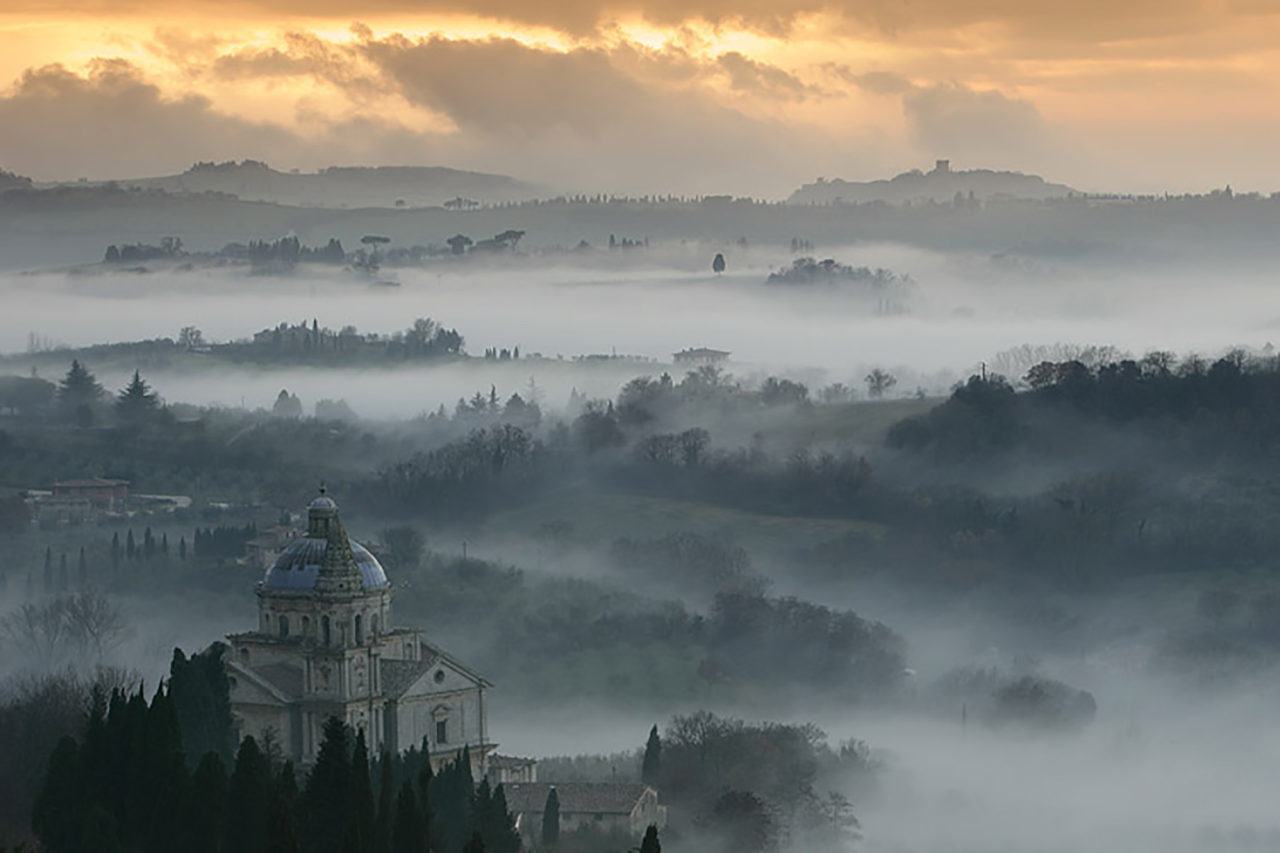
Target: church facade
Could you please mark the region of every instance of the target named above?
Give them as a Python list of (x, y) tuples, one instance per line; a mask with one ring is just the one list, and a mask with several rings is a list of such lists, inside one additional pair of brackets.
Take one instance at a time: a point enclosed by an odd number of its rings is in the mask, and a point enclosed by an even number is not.
[(371, 754), (402, 751), (426, 741), (436, 767), (469, 750), (476, 779), (485, 774), (494, 745), (489, 738), (485, 702), (490, 683), (426, 640), (418, 630), (394, 627), (392, 616), (392, 586), (376, 557), (347, 536), (336, 503), (323, 491), (308, 507), (308, 528), (279, 554), (257, 586), (258, 622), (256, 630), (229, 635), (227, 662), (232, 713), (239, 738), (273, 739), (290, 759), (303, 766), (315, 762), (325, 721), (334, 715), (364, 734)]

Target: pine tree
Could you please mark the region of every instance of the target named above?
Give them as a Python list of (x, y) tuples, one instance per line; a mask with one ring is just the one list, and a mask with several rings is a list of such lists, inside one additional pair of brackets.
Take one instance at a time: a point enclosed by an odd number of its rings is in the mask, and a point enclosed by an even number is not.
[(557, 789), (553, 786), (549, 791), (545, 802), (542, 819), (541, 837), (543, 846), (549, 848), (555, 847), (558, 843), (560, 832), (560, 809)]
[(92, 408), (97, 404), (104, 392), (102, 387), (93, 375), (77, 360), (73, 360), (72, 365), (58, 387), (58, 402), (65, 416), (73, 418), (82, 426), (92, 425)]
[(656, 825), (650, 824), (645, 833), (640, 848), (640, 853), (661, 853), (661, 848)]
[(115, 405), (116, 412), (122, 421), (136, 425), (144, 423), (152, 418), (160, 409), (159, 398), (142, 378), (136, 369), (133, 377), (127, 386), (118, 393)]
[(661, 773), (661, 756), (662, 746), (657, 727), (655, 724), (651, 729), (645, 748), (642, 763), (641, 780), (644, 784), (657, 787)]

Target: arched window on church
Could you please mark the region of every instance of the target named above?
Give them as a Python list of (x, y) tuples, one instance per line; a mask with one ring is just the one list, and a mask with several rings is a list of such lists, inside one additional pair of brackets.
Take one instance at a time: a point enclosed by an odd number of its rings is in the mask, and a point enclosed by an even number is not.
[(355, 644), (359, 645), (363, 644), (362, 618), (361, 614), (356, 614), (354, 618), (354, 632)]
[(322, 641), (323, 645), (328, 646), (331, 644), (331, 631), (330, 620), (328, 616), (324, 615), (321, 620), (322, 636)]
[(281, 615), (278, 620), (279, 628), (279, 636), (286, 639), (289, 635), (289, 624), (288, 617), (284, 615)]
[(302, 616), (302, 634), (309, 637), (311, 630), (311, 625), (310, 620), (308, 616)]
[(372, 638), (376, 641), (379, 636), (379, 615), (375, 612), (371, 617), (371, 622), (370, 629), (371, 627)]

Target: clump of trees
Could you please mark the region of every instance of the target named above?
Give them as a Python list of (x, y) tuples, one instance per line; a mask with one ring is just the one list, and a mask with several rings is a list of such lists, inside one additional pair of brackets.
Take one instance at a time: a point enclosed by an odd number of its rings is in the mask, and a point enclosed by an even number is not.
[(53, 751), (31, 811), (32, 826), (44, 851), (74, 853), (85, 850), (198, 851), (238, 850), (401, 853), (413, 850), (518, 852), (521, 844), (501, 786), (491, 789), (487, 780), (473, 784), (468, 751), (434, 775), (425, 748), (371, 762), (363, 730), (353, 731), (336, 718), (327, 720), (316, 762), (300, 789), (291, 762), (282, 761), (273, 747), (246, 736), (231, 763), (216, 743), (197, 759), (187, 750), (198, 740), (189, 734), (178, 696), (190, 692), (195, 659), (180, 666), (175, 655), (175, 674), (168, 689), (162, 684), (149, 702), (141, 691), (94, 689), (84, 725), (61, 737)]
[(853, 741), (832, 750), (823, 732), (811, 725), (754, 724), (701, 711), (673, 718), (660, 740), (652, 730), (645, 754), (650, 776), (658, 785), (674, 816), (694, 827), (701, 849), (738, 853), (756, 853), (793, 844), (815, 849), (841, 849), (859, 839), (859, 825), (847, 797), (826, 787), (838, 778), (842, 784), (865, 788), (872, 786), (879, 768), (862, 743)]
[(615, 539), (610, 550), (611, 557), (624, 571), (648, 576), (675, 585), (712, 593), (723, 590), (764, 592), (768, 581), (753, 570), (750, 558), (745, 550), (730, 543), (694, 533), (671, 533), (659, 539), (643, 540), (624, 537)]
[(137, 676), (120, 669), (100, 666), (79, 671), (69, 668), (40, 675), (13, 676), (0, 683), (0, 845), (28, 836), (31, 818), (31, 807), (42, 786), (49, 758), (63, 734), (82, 730), (95, 696), (110, 695), (111, 691), (137, 683)]
[(1097, 712), (1096, 700), (1091, 693), (1052, 679), (1031, 673), (1010, 675), (995, 668), (957, 668), (945, 674), (936, 686), (934, 700), (941, 710), (954, 714), (963, 721), (991, 727), (1014, 727), (1046, 731), (1077, 731), (1093, 723)]
[(877, 312), (883, 314), (898, 314), (907, 311), (907, 303), (915, 284), (913, 278), (882, 268), (854, 267), (831, 259), (817, 260), (809, 256), (794, 259), (791, 265), (770, 274), (766, 283), (776, 285), (809, 286), (817, 285), (840, 286), (854, 292), (877, 300)]
[(163, 237), (159, 245), (153, 245), (140, 243), (117, 245), (113, 244), (108, 246), (104, 255), (104, 263), (133, 263), (150, 260), (179, 258), (186, 255), (181, 238), (172, 236)]

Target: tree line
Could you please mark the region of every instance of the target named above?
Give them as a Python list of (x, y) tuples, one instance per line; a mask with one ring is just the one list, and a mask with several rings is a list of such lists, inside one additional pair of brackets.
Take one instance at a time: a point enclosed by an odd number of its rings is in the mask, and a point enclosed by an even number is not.
[(280, 758), (280, 744), (245, 737), (231, 759), (227, 747), (231, 724), (226, 697), (226, 677), (218, 654), (204, 654), (188, 660), (177, 651), (168, 684), (162, 683), (148, 702), (143, 691), (94, 687), (80, 732), (62, 736), (54, 749), (32, 807), (32, 827), (43, 849), (56, 853), (187, 850), (202, 853), (291, 853), (304, 850), (319, 853), (427, 853), (518, 853), (521, 844), (501, 786), (473, 782), (468, 751), (434, 774), (424, 744), (399, 756), (385, 754), (371, 761), (362, 729), (354, 732), (337, 718), (326, 720), (317, 760), (300, 785), (293, 764)]

